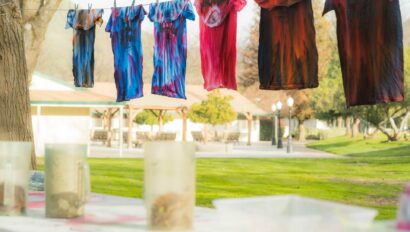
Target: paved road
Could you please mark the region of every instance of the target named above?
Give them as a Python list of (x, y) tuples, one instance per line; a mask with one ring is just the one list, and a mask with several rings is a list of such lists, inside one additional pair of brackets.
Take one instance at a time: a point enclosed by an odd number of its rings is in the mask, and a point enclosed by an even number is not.
[[(343, 157), (332, 154), (307, 148), (306, 149), (305, 144), (301, 143), (294, 143), (294, 152), (289, 155), (286, 151), (286, 142), (283, 149), (278, 149), (272, 146), (268, 143), (262, 142), (249, 146), (242, 144), (238, 144), (233, 146), (233, 150), (229, 152), (197, 152), (196, 154), (197, 158), (341, 158)], [(117, 148), (108, 148), (101, 145), (93, 145), (91, 148), (90, 155), (91, 157), (106, 158), (114, 158), (120, 156), (119, 149)], [(127, 158), (143, 158), (143, 149), (139, 148), (135, 148), (131, 149), (124, 148), (122, 157)]]

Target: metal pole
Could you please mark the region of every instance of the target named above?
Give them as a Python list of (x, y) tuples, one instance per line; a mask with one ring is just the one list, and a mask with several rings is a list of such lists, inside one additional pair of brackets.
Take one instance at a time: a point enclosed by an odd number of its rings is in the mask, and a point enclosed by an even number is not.
[(278, 112), (278, 139), (277, 148), (279, 149), (283, 148), (282, 135), (281, 131), (280, 116), (280, 109)]
[(123, 117), (124, 113), (122, 105), (119, 110), (120, 111), (119, 114), (120, 114), (119, 117), (119, 155), (121, 159), (123, 156)]
[(275, 111), (272, 116), (273, 116), (272, 119), (272, 146), (273, 146), (277, 145), (276, 140), (276, 118)]
[(43, 152), (44, 155), (44, 151), (39, 149), (42, 148), (43, 148), (44, 144), (40, 144), (42, 143), (41, 134), (41, 109), (42, 109), (40, 105), (39, 105), (35, 108), (37, 108), (37, 122), (36, 135), (34, 139), (35, 143), (36, 154), (38, 154), (41, 152)]
[(289, 131), (288, 140), (287, 149), (287, 153), (291, 153), (293, 152), (292, 141), (292, 128), (291, 113), (291, 107), (289, 107)]

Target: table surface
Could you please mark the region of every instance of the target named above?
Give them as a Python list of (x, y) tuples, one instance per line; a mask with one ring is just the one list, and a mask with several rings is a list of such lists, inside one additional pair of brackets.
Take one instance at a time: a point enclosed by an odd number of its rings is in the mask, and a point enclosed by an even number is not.
[[(44, 193), (40, 192), (34, 192), (29, 194), (29, 208), (26, 217), (0, 217), (0, 232), (31, 232), (35, 231), (48, 232), (107, 232), (149, 231), (146, 228), (146, 215), (144, 206), (142, 200), (131, 198), (117, 197), (108, 195), (92, 194), (90, 201), (86, 206), (86, 216), (74, 219), (51, 219), (45, 218), (44, 199)], [(229, 232), (229, 229), (225, 228), (219, 223), (216, 210), (207, 208), (195, 208), (195, 232)], [(371, 232), (379, 232), (394, 231), (392, 222), (377, 222)]]

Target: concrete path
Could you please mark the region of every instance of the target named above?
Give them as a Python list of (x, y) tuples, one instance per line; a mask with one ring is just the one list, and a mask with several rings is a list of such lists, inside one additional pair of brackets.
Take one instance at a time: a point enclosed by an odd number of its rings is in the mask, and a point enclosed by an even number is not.
[[(240, 144), (234, 145), (232, 152), (197, 152), (196, 155), (197, 158), (343, 158), (343, 157), (328, 153), (307, 148), (304, 143), (294, 143), (294, 152), (290, 154), (286, 152), (286, 142), (283, 149), (278, 149), (267, 142), (259, 142), (261, 143), (256, 143), (250, 146), (244, 144)], [(91, 157), (106, 158), (119, 158), (119, 149), (114, 147), (112, 148), (108, 148), (101, 145), (93, 145), (91, 148), (90, 155)], [(134, 148), (132, 149), (124, 149), (122, 158), (143, 158), (143, 149), (139, 148)]]

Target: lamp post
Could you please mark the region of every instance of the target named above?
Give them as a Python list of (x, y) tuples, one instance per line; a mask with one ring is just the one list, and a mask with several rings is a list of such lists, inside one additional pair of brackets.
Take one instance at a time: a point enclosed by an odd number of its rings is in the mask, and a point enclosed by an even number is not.
[(280, 119), (280, 115), (282, 107), (282, 103), (279, 101), (276, 103), (276, 107), (278, 111), (278, 137), (277, 148), (279, 149), (283, 148), (282, 135), (281, 130)]
[(288, 116), (289, 122), (289, 131), (287, 147), (287, 153), (291, 153), (293, 152), (292, 139), (292, 133), (291, 135), (292, 129), (291, 113), (291, 109), (294, 103), (294, 99), (291, 97), (290, 96), (287, 100), (287, 103), (289, 111), (289, 118)]
[(277, 137), (276, 134), (277, 133), (276, 126), (276, 120), (277, 122), (276, 115), (276, 111), (277, 109), (275, 104), (273, 104), (272, 107), (273, 116), (272, 119), (272, 146), (273, 146), (277, 145), (276, 138)]

